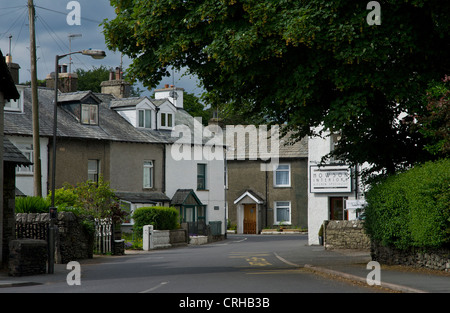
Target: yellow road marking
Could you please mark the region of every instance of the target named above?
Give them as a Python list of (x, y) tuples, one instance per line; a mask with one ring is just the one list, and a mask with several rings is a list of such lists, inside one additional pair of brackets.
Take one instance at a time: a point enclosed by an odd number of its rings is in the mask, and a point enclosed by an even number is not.
[(257, 253), (247, 252), (234, 252), (230, 253), (229, 258), (242, 258), (246, 260), (248, 262), (250, 266), (256, 266), (261, 267), (271, 265), (273, 264), (269, 263), (265, 258), (262, 257), (270, 256), (272, 254), (261, 252)]

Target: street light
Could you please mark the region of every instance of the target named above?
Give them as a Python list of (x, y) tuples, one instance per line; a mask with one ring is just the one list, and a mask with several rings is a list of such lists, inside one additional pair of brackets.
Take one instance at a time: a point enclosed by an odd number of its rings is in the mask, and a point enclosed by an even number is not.
[(56, 143), (57, 121), (57, 114), (58, 92), (58, 74), (59, 60), (67, 56), (75, 54), (79, 54), (86, 55), (90, 56), (95, 59), (103, 59), (106, 55), (105, 51), (101, 50), (91, 49), (84, 50), (78, 51), (62, 55), (56, 55), (55, 60), (55, 67), (54, 106), (53, 134), (53, 148), (52, 171), (51, 205), (49, 210), (50, 220), (50, 224), (48, 236), (48, 273), (53, 275), (54, 271), (54, 263), (55, 241), (55, 228), (54, 224), (57, 217), (57, 210), (55, 206), (55, 190), (56, 168)]

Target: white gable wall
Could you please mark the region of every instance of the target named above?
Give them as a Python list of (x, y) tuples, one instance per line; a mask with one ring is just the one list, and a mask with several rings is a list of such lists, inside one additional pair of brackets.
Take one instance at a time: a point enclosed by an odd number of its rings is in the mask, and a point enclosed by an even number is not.
[[(216, 160), (218, 159), (208, 160), (204, 158), (196, 160), (192, 157), (191, 160), (185, 159), (174, 158), (171, 153), (172, 147), (179, 148), (175, 145), (167, 145), (166, 158), (166, 195), (171, 199), (178, 189), (192, 189), (203, 204), (207, 205), (206, 214), (206, 222), (215, 221), (222, 221), (222, 234), (225, 234), (226, 230), (225, 205), (224, 172), (224, 160)], [(206, 190), (197, 190), (197, 164), (206, 164)], [(196, 146), (192, 148), (192, 155), (202, 155), (202, 146)]]

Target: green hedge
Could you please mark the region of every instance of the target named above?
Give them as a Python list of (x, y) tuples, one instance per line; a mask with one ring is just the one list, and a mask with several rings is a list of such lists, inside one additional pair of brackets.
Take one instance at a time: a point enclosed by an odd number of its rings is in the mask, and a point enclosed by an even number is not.
[(368, 205), (365, 211), (366, 220), (365, 225), (366, 231), (371, 239), (385, 246), (393, 246), (399, 249), (407, 249), (412, 247), (433, 248), (448, 246), (450, 242), (450, 158), (438, 161), (429, 162), (411, 169), (406, 172), (392, 176), (372, 187), (367, 194), (366, 198)]
[(132, 217), (134, 221), (134, 231), (136, 235), (142, 236), (143, 226), (148, 225), (153, 225), (155, 230), (170, 230), (178, 228), (179, 215), (177, 210), (172, 207), (160, 207), (156, 206), (154, 207), (144, 207), (136, 209), (133, 214)]

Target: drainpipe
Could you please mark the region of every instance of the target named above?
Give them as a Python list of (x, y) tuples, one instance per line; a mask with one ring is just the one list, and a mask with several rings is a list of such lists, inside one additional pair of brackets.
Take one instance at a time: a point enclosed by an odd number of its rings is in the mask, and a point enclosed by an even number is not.
[(166, 144), (163, 144), (163, 153), (162, 176), (162, 191), (165, 195), (166, 191)]
[(224, 238), (227, 239), (227, 151), (226, 146), (223, 147), (224, 157), (224, 215), (225, 231)]
[(155, 109), (156, 112), (155, 117), (155, 130), (158, 130), (158, 113), (160, 109), (161, 108), (157, 107)]
[[(268, 171), (266, 167), (265, 176), (265, 196), (266, 200), (265, 209), (265, 227), (268, 227), (268, 205), (269, 201), (268, 196)], [(267, 168), (267, 163), (266, 166)]]

